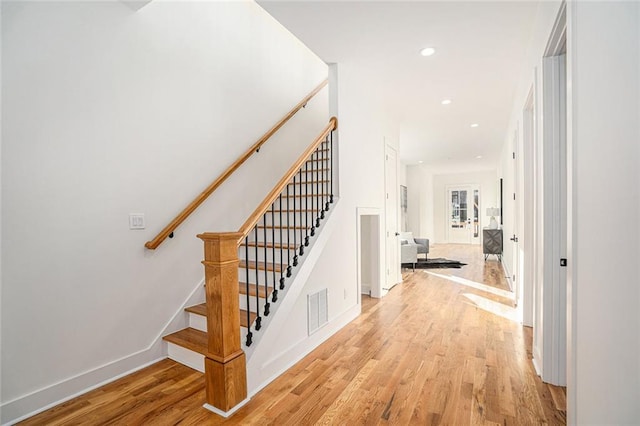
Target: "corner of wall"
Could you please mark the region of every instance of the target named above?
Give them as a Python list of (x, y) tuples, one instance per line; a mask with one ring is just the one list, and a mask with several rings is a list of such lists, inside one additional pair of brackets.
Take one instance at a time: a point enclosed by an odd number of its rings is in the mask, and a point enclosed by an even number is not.
[(186, 327), (187, 321), (184, 309), (195, 303), (200, 303), (204, 298), (204, 279), (199, 281), (193, 290), (170, 319), (147, 347), (134, 353), (53, 384), (44, 387), (12, 400), (4, 402), (0, 406), (1, 416), (0, 421), (3, 425), (16, 423), (55, 406), (135, 372), (166, 358), (167, 348), (162, 339), (166, 335)]

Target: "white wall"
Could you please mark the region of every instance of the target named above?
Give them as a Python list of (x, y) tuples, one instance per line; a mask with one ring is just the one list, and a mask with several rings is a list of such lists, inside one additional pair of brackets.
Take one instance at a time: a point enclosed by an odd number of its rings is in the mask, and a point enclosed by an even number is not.
[[(288, 166), (327, 122), (327, 89), (314, 99), (286, 130), (254, 157), (165, 243), (153, 252), (142, 246), (243, 151), (326, 76), (328, 67), (254, 3), (153, 2), (136, 12), (120, 2), (19, 2), (2, 4), (2, 384), (2, 422), (13, 419), (164, 356), (160, 338), (172, 316), (177, 315), (174, 327), (184, 322), (181, 306), (202, 280), (202, 244), (195, 236), (198, 232), (236, 230)], [(128, 213), (146, 213), (147, 227), (145, 231), (128, 231)], [(339, 286), (349, 287), (349, 298), (334, 307), (336, 313), (355, 300), (354, 280), (349, 272)]]
[(399, 166), (399, 185), (403, 185), (406, 186), (407, 184), (407, 170), (408, 166), (404, 163), (400, 163)]
[[(640, 208), (640, 191), (637, 184), (640, 180), (639, 120), (640, 114), (640, 8), (636, 2), (568, 2), (568, 57), (569, 117), (568, 136), (570, 205), (569, 210), (568, 287), (568, 424), (636, 424), (640, 414), (640, 323), (640, 291), (638, 285), (640, 250), (640, 225), (634, 219), (619, 227), (611, 218), (611, 207), (625, 205), (633, 212)], [(537, 19), (519, 86), (514, 98), (514, 104), (499, 174), (505, 178), (505, 186), (513, 184), (509, 167), (511, 147), (514, 131), (519, 128), (527, 95), (537, 74), (536, 112), (539, 136), (543, 125), (541, 118), (542, 59), (559, 7), (559, 2), (544, 2), (539, 5)], [(542, 277), (540, 262), (536, 276)], [(544, 230), (540, 226), (536, 231), (540, 236)]]
[[(2, 253), (2, 220), (3, 214), (2, 197), (0, 192), (0, 254)], [(2, 275), (3, 277), (2, 268), (2, 256), (0, 255), (0, 309), (2, 305)], [(2, 58), (1, 51), (2, 47), (0, 45), (0, 81), (2, 81)], [(2, 135), (0, 131), (0, 164), (2, 164)], [(3, 19), (2, 18), (2, 9), (0, 6), (0, 34), (2, 34)], [(2, 352), (0, 349), (0, 381), (3, 376), (2, 371)], [(0, 347), (2, 340), (2, 316), (0, 313)], [(3, 401), (3, 395), (2, 386), (0, 382), (0, 401)], [(2, 110), (3, 102), (0, 102), (0, 116), (3, 117)], [(2, 188), (2, 174), (0, 170), (0, 188)], [(2, 84), (0, 84), (0, 101), (2, 98)], [(2, 410), (0, 406), (0, 422), (2, 421), (1, 414)], [(0, 119), (0, 128), (2, 124), (2, 119)]]
[(432, 170), (425, 166), (415, 165), (407, 166), (408, 207), (408, 230), (412, 232), (414, 236), (418, 236), (430, 239), (430, 243), (435, 243), (434, 222), (434, 193), (433, 180), (434, 174)]
[(628, 211), (637, 212), (640, 207), (640, 189), (638, 175), (640, 167), (640, 45), (640, 6), (637, 2), (568, 3), (568, 42), (570, 93), (569, 153), (572, 163), (570, 170), (573, 195), (569, 212), (573, 219), (570, 238), (570, 356), (569, 403), (575, 408), (574, 416), (569, 418), (571, 424), (636, 424), (640, 418), (640, 296), (639, 276), (640, 244), (640, 224), (636, 219), (619, 221)]
[(487, 226), (490, 218), (485, 215), (486, 208), (497, 206), (496, 188), (497, 184), (497, 176), (495, 171), (479, 171), (466, 173), (434, 174), (427, 166), (409, 166), (407, 174), (408, 190), (409, 229), (417, 236), (429, 238), (431, 243), (447, 243), (446, 224), (447, 211), (446, 194), (448, 185), (458, 185), (477, 184), (480, 188), (480, 201), (481, 227)]

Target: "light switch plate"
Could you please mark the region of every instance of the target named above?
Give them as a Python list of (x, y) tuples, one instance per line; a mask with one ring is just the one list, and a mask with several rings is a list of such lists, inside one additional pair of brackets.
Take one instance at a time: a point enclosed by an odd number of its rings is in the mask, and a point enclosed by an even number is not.
[(134, 230), (138, 230), (145, 229), (145, 218), (143, 213), (133, 213), (129, 215), (129, 229)]

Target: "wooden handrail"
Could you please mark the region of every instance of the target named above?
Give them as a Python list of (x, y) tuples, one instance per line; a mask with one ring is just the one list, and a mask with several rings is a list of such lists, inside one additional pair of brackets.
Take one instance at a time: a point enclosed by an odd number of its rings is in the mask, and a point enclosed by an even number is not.
[(327, 125), (308, 148), (303, 153), (287, 172), (273, 189), (266, 197), (250, 217), (246, 221), (238, 231), (242, 236), (238, 241), (238, 245), (245, 238), (258, 222), (262, 216), (269, 208), (282, 192), (286, 186), (301, 168), (305, 161), (309, 158), (319, 145), (323, 142), (330, 132), (337, 129), (337, 117), (332, 117)]
[(178, 226), (198, 207), (233, 173), (252, 155), (259, 150), (261, 146), (301, 109), (305, 106), (309, 100), (328, 84), (328, 80), (324, 80), (292, 109), (254, 144), (239, 158), (232, 164), (199, 195), (179, 214), (153, 239), (145, 243), (146, 249), (156, 249), (169, 235), (173, 233)]

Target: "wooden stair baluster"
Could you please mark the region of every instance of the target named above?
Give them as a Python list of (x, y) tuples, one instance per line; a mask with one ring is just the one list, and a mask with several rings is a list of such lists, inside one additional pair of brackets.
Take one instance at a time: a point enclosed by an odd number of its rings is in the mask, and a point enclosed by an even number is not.
[(239, 233), (205, 233), (198, 236), (204, 243), (205, 286), (207, 313), (207, 351), (205, 358), (206, 399), (208, 404), (222, 411), (226, 412), (247, 399), (246, 358), (241, 346), (238, 277), (239, 260), (238, 255), (238, 242), (243, 235)]

